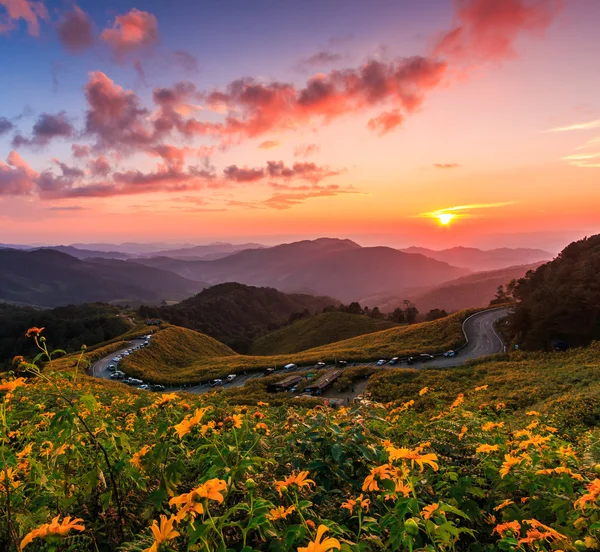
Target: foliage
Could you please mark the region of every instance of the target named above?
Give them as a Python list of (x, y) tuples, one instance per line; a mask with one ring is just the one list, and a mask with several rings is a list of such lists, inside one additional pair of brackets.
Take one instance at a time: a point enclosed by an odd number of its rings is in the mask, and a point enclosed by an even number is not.
[[(328, 551), (357, 552), (405, 550), (498, 550), (533, 551), (597, 549), (600, 526), (599, 430), (580, 427), (575, 437), (561, 430), (561, 406), (548, 403), (545, 411), (522, 410), (505, 391), (512, 384), (508, 376), (484, 388), (472, 385), (457, 396), (432, 396), (430, 388), (415, 389), (409, 400), (383, 404), (366, 402), (335, 410), (323, 406), (283, 405), (232, 406), (224, 393), (199, 396), (143, 393), (110, 382), (96, 381), (74, 373), (41, 372), (32, 364), (17, 360), (36, 377), (29, 380), (9, 378), (0, 383), (0, 549), (12, 552), (18, 549), (90, 552), (100, 550), (284, 552)], [(499, 394), (501, 402), (481, 407), (487, 393)], [(37, 338), (44, 356), (52, 358), (42, 338)], [(598, 347), (589, 353), (598, 366)], [(540, 366), (549, 359), (540, 355)]]
[(113, 339), (128, 331), (132, 324), (126, 318), (120, 315), (121, 308), (100, 303), (61, 307), (50, 310), (39, 310), (28, 307), (0, 304), (0, 371), (8, 367), (12, 358), (17, 354), (32, 355), (36, 354), (35, 346), (25, 336), (25, 331), (32, 326), (47, 327), (47, 337), (57, 348), (72, 352), (79, 350), (83, 344), (90, 346)]
[(256, 337), (285, 325), (292, 314), (302, 312), (306, 309), (312, 313), (321, 312), (326, 306), (338, 303), (335, 299), (301, 294), (286, 294), (271, 288), (262, 288), (233, 283), (225, 283), (208, 288), (198, 294), (175, 305), (156, 308), (145, 306), (140, 307), (140, 314), (147, 318), (158, 318), (208, 335), (226, 344), (241, 353), (246, 352)]
[[(305, 366), (313, 365), (320, 361), (332, 363), (341, 359), (353, 362), (376, 360), (382, 357), (405, 356), (426, 352), (439, 352), (460, 346), (465, 341), (461, 323), (474, 311), (464, 311), (436, 321), (398, 327), (352, 338), (289, 355), (257, 356), (248, 356), (233, 354), (223, 345), (225, 353), (212, 353), (207, 349), (205, 353), (200, 350), (187, 354), (184, 348), (176, 364), (170, 361), (170, 356), (157, 351), (163, 341), (157, 339), (164, 330), (158, 333), (151, 345), (121, 361), (123, 372), (147, 381), (170, 384), (199, 383), (230, 374), (261, 370), (273, 366), (282, 367), (291, 362)], [(184, 329), (172, 327), (169, 335), (173, 336)], [(209, 338), (196, 333), (198, 340)]]
[(552, 261), (543, 265), (512, 285), (510, 290), (516, 302), (511, 320), (512, 336), (522, 349), (549, 349), (553, 340), (562, 340), (572, 345), (586, 344), (600, 336), (600, 235), (596, 235), (570, 244)]
[(271, 355), (296, 353), (319, 346), (370, 333), (395, 327), (394, 323), (384, 320), (374, 318), (360, 314), (349, 314), (344, 312), (335, 311), (323, 313), (296, 321), (292, 324), (258, 338), (254, 341), (248, 354), (255, 355)]

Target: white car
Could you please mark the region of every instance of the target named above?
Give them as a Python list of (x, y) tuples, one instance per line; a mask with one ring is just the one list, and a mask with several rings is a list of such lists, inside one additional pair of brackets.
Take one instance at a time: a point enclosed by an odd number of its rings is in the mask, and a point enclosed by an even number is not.
[(452, 350), (449, 350), (442, 355), (445, 357), (453, 357), (457, 355), (456, 351)]
[(227, 381), (230, 382), (234, 380), (237, 376), (236, 374), (231, 374), (227, 376)]
[(211, 387), (214, 387), (223, 385), (223, 380), (219, 379), (214, 379), (211, 384)]
[(384, 359), (380, 359), (377, 363), (377, 366), (382, 366), (386, 364), (388, 362)]
[(143, 384), (137, 387), (137, 388), (141, 390), (147, 390), (151, 387), (147, 384)]

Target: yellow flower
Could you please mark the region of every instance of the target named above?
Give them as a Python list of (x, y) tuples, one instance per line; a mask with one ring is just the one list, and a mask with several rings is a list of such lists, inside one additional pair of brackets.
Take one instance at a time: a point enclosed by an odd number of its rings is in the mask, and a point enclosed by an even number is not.
[(376, 478), (377, 477), (382, 480), (391, 479), (392, 474), (393, 472), (391, 467), (388, 463), (378, 467), (373, 468), (370, 474), (365, 479), (362, 488), (363, 491), (378, 491), (379, 487)]
[(488, 385), (484, 385), (476, 387), (475, 386), (475, 391), (477, 392), (481, 391), (486, 390), (488, 389)]
[(363, 510), (368, 511), (370, 504), (370, 499), (366, 499), (362, 493), (355, 499), (349, 499), (343, 503), (342, 502), (341, 508), (348, 509), (351, 513), (358, 504), (359, 510)]
[(160, 526), (155, 519), (150, 529), (154, 535), (155, 541), (152, 546), (144, 550), (143, 552), (158, 552), (159, 549), (162, 543), (175, 538), (181, 534), (173, 528), (174, 524), (176, 520), (175, 516), (171, 516), (168, 520), (166, 516), (161, 514), (160, 517)]
[(496, 422), (487, 422), (482, 426), (482, 430), (487, 432), (492, 430), (496, 428), (501, 428), (504, 426), (504, 422), (494, 423)]
[(527, 416), (540, 416), (540, 412), (532, 410), (526, 413)]
[(284, 506), (280, 506), (275, 509), (271, 509), (269, 514), (266, 515), (267, 519), (272, 521), (276, 521), (280, 519), (285, 519), (296, 509), (293, 505), (286, 509)]
[(49, 536), (58, 536), (65, 537), (71, 530), (84, 531), (83, 519), (78, 518), (74, 519), (69, 516), (65, 517), (62, 522), (59, 522), (59, 516), (55, 516), (49, 524), (44, 524), (38, 528), (33, 530), (26, 535), (21, 542), (19, 550), (22, 550), (36, 538), (45, 538)]
[(178, 424), (174, 426), (174, 428), (180, 439), (184, 436), (190, 432), (193, 427), (199, 424), (208, 409), (207, 407), (205, 408), (196, 409), (193, 416), (187, 416)]
[(134, 466), (140, 470), (144, 469), (141, 463), (141, 458), (147, 454), (151, 449), (151, 447), (147, 445), (144, 445), (140, 451), (136, 452), (130, 460), (130, 463)]
[(518, 457), (512, 456), (506, 453), (505, 459), (499, 472), (503, 479), (510, 471), (513, 467), (521, 463), (522, 459)]
[(17, 378), (12, 380), (6, 381), (0, 384), (0, 392), (5, 391), (11, 394), (18, 387), (26, 385), (25, 378)]
[(588, 502), (595, 502), (600, 494), (600, 479), (595, 479), (587, 484), (586, 488), (588, 492), (585, 494), (575, 502), (574, 506), (579, 509), (584, 510)]
[(428, 388), (430, 387), (423, 387), (419, 392), (419, 396), (423, 396), (432, 389)]
[(439, 468), (437, 461), (437, 457), (434, 453), (421, 454), (421, 451), (424, 445), (422, 445), (410, 451), (408, 448), (397, 448), (393, 446), (387, 447), (386, 450), (388, 453), (390, 462), (393, 462), (398, 459), (406, 460), (410, 460), (412, 464), (417, 463), (422, 472), (425, 464), (429, 465), (436, 472)]
[(257, 423), (254, 429), (254, 432), (259, 433), (261, 433), (265, 435), (269, 435), (270, 431), (266, 423), (260, 422), (258, 423)]
[(499, 450), (499, 447), (500, 446), (496, 445), (483, 444), (476, 448), (476, 453), (488, 453), (495, 452)]
[(195, 489), (195, 491), (199, 497), (217, 501), (217, 502), (222, 503), (224, 498), (221, 492), (227, 489), (227, 485), (225, 481), (217, 478), (213, 478), (202, 484)]
[(329, 530), (326, 526), (321, 524), (318, 529), (315, 540), (310, 542), (307, 547), (299, 547), (297, 552), (328, 552), (334, 549), (338, 550), (342, 547), (340, 543), (337, 539), (329, 537), (322, 541), (324, 534)]
[(536, 471), (536, 475), (543, 475), (562, 474), (566, 474), (575, 479), (579, 481), (583, 481), (584, 477), (579, 474), (575, 473), (570, 469), (566, 467), (561, 466), (551, 469), (543, 469)]
[(242, 427), (243, 417), (241, 414), (234, 414), (232, 417), (234, 426), (236, 429), (240, 429)]
[(438, 503), (434, 503), (423, 508), (421, 514), (425, 520), (429, 520), (434, 513), (439, 509), (439, 505)]
[(566, 445), (568, 446), (561, 446), (559, 449), (559, 454), (560, 454), (564, 456), (570, 456), (574, 459), (576, 459), (576, 454), (574, 450), (572, 449), (571, 445)]
[(307, 478), (309, 471), (302, 471), (297, 474), (293, 474), (287, 477), (286, 477), (284, 481), (275, 481), (275, 487), (277, 491), (281, 497), (282, 490), (287, 488), (292, 485), (296, 485), (300, 489), (304, 487), (311, 487), (309, 486), (316, 483), (312, 480)]
[(468, 430), (467, 426), (462, 426), (461, 430), (458, 435), (458, 439), (461, 440), (463, 439)]
[(464, 401), (464, 394), (460, 393), (450, 407), (450, 410), (452, 410), (456, 408), (461, 405)]
[(508, 506), (514, 504), (513, 500), (507, 499), (494, 508), (494, 511), (499, 511)]

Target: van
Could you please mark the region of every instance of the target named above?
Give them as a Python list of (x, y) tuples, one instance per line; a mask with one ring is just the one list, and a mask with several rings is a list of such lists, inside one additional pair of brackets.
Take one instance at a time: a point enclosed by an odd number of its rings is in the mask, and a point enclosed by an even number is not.
[(297, 365), (292, 363), (291, 363), (284, 366), (284, 370), (289, 371), (289, 370), (293, 370), (297, 368)]

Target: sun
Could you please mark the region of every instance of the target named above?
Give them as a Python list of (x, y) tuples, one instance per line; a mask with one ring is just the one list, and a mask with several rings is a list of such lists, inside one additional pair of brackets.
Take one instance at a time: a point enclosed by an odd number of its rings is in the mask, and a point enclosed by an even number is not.
[(451, 213), (441, 213), (436, 215), (436, 217), (441, 225), (446, 226), (450, 224), (456, 217), (456, 215)]

